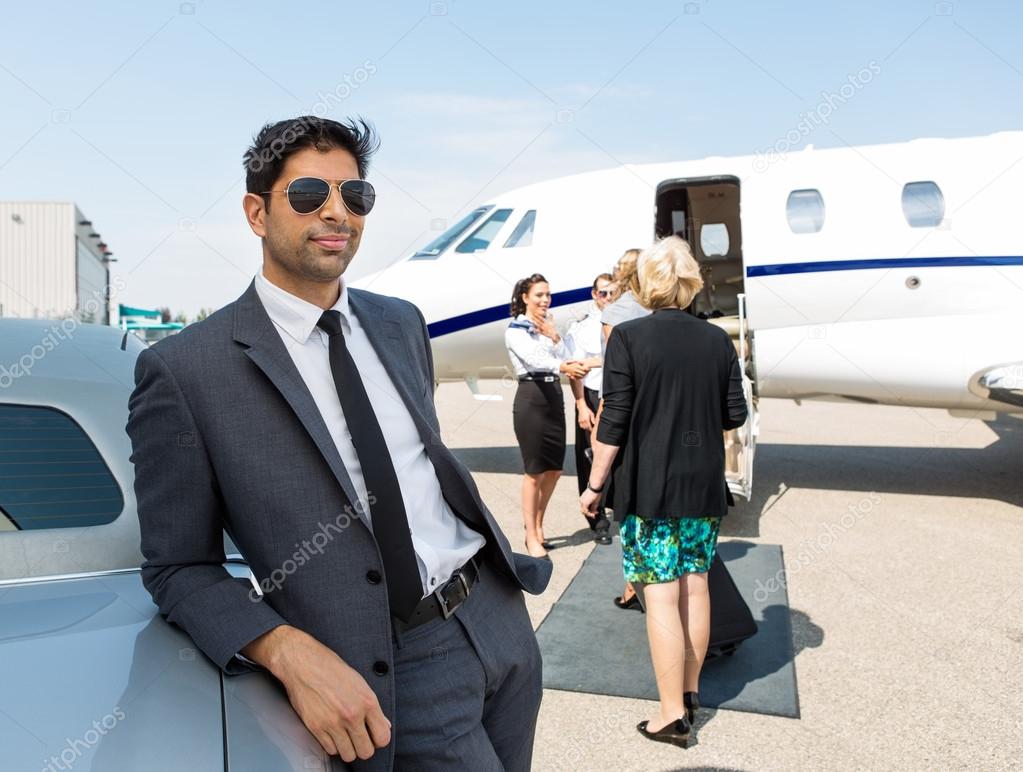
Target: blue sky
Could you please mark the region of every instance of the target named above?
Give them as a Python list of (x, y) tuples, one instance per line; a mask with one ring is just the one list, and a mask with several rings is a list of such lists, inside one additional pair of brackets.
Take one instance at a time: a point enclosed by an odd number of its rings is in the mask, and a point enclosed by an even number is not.
[(265, 122), (318, 111), (335, 118), (359, 113), (375, 123), (383, 142), (370, 173), (380, 197), (350, 274), (355, 277), (384, 266), (431, 238), (442, 223), (495, 194), (530, 182), (632, 162), (662, 161), (762, 152), (784, 137), (823, 97), (873, 62), (877, 74), (805, 141), (820, 147), (899, 141), (925, 136), (967, 136), (1023, 127), (1023, 57), (1017, 44), (1023, 27), (1023, 4), (1008, 2), (863, 1), (847, 3), (704, 0), (693, 2), (619, 2), (335, 2), (309, 5), (198, 0), (194, 2), (19, 3), (6, 8), (0, 34), (0, 199), (75, 200), (114, 251), (124, 288), (115, 300), (137, 306), (167, 306), (192, 316), (199, 307), (220, 307), (241, 293), (260, 264), (260, 247), (241, 216), (242, 154), (253, 133)]

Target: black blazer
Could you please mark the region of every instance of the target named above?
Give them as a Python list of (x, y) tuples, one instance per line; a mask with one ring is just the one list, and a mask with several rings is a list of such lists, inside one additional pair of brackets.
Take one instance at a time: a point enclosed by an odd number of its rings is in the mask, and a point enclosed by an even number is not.
[(725, 478), (723, 431), (741, 426), (747, 417), (738, 359), (729, 333), (681, 309), (660, 309), (648, 316), (619, 324), (611, 330), (603, 365), (603, 410), (596, 437), (603, 443), (621, 446), (613, 468), (614, 481), (613, 506), (616, 521), (631, 513), (647, 518), (667, 517), (676, 518), (723, 516), (727, 512), (728, 496)]

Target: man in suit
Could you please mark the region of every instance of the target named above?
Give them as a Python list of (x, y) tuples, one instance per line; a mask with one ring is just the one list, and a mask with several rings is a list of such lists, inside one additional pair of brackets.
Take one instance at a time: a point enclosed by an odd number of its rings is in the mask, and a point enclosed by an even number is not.
[[(185, 630), (205, 654), (228, 674), (264, 667), (282, 683), (298, 715), (339, 767), (360, 770), (528, 770), (541, 692), (541, 659), (521, 592), (542, 593), (550, 577), (550, 563), (513, 553), (468, 472), (442, 442), (433, 400), (434, 372), (428, 332), (421, 312), (409, 302), (346, 286), (343, 275), (356, 252), (375, 194), (365, 175), (377, 142), (369, 124), (304, 117), (264, 126), (245, 155), (247, 174), (243, 207), (251, 230), (262, 239), (263, 268), (238, 300), (139, 355), (128, 423), (143, 548), (143, 581), (165, 617)], [(227, 530), (246, 558), (262, 592), (224, 570), (222, 531)]]

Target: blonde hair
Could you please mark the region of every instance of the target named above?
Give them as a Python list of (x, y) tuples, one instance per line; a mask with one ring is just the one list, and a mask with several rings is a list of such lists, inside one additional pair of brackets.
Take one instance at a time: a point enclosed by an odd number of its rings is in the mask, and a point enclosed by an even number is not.
[(654, 309), (677, 306), (683, 310), (689, 306), (696, 295), (704, 286), (698, 262), (694, 258), (687, 242), (676, 236), (670, 236), (660, 240), (642, 252), (637, 262), (637, 272), (639, 287), (637, 298), (644, 307)]
[(637, 276), (637, 262), (641, 253), (640, 249), (633, 248), (626, 250), (616, 263), (613, 274), (613, 291), (612, 300), (617, 300), (627, 291), (631, 291), (637, 298), (639, 293), (639, 284)]

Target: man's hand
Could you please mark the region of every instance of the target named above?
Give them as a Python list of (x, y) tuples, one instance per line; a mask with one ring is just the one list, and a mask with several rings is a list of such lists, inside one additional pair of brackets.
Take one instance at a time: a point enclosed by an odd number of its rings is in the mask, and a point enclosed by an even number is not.
[(268, 669), (286, 688), (290, 702), (301, 720), (329, 755), (339, 755), (346, 762), (370, 758), (377, 748), (387, 747), (391, 737), (391, 724), (382, 712), (377, 697), (363, 677), (328, 648), (309, 635), (291, 626), (282, 624), (256, 639), (244, 648), (241, 654)]
[(580, 429), (587, 432), (591, 431), (594, 426), (594, 414), (587, 404), (584, 399), (577, 400), (578, 424)]
[(577, 360), (570, 360), (562, 362), (559, 369), (564, 374), (573, 379), (583, 378), (589, 370), (586, 365)]

